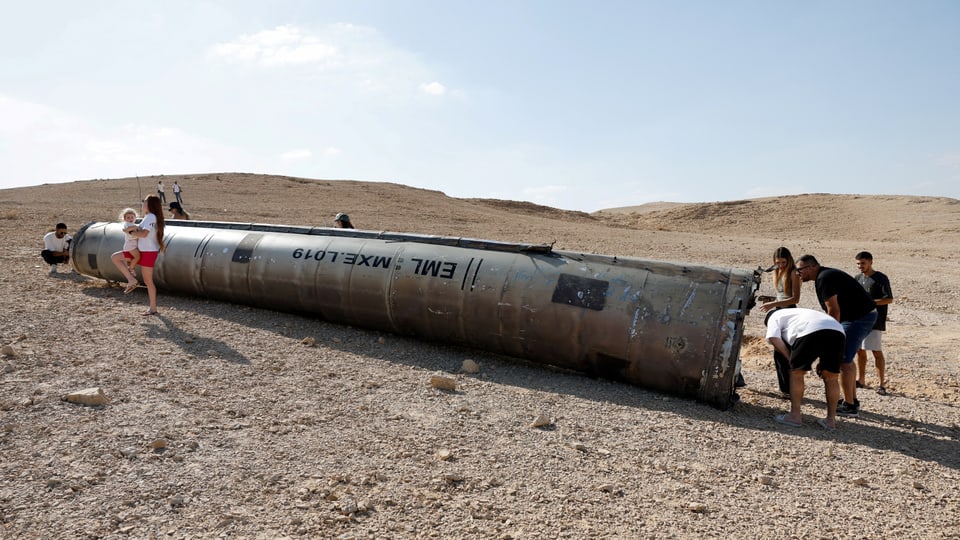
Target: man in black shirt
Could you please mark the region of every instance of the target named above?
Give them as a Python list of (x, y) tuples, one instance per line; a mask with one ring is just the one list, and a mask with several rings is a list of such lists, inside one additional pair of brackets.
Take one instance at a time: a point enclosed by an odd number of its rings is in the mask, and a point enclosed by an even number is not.
[(874, 300), (877, 306), (878, 318), (872, 330), (865, 339), (858, 353), (857, 360), (859, 376), (857, 384), (857, 388), (866, 388), (866, 382), (865, 378), (867, 357), (867, 349), (873, 352), (879, 385), (876, 390), (879, 395), (886, 395), (885, 380), (885, 359), (882, 349), (882, 335), (886, 328), (886, 324), (888, 305), (894, 300), (889, 279), (886, 275), (873, 269), (873, 255), (865, 250), (856, 255), (856, 264), (861, 273), (855, 278), (870, 295)]
[(837, 408), (837, 415), (855, 418), (859, 416), (859, 402), (856, 397), (857, 366), (854, 361), (861, 343), (870, 332), (877, 319), (876, 303), (859, 283), (850, 275), (840, 270), (821, 266), (813, 255), (803, 255), (797, 261), (796, 268), (803, 282), (814, 280), (817, 295), (821, 308), (843, 325), (846, 338), (844, 355), (840, 375), (841, 388), (844, 398)]

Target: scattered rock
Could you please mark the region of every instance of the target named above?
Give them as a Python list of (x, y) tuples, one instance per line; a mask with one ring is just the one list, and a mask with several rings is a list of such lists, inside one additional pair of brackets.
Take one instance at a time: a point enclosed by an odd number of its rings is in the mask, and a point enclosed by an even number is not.
[(101, 387), (92, 387), (69, 393), (62, 398), (71, 403), (89, 406), (100, 406), (105, 405), (109, 400)]
[(317, 343), (316, 342), (315, 338), (311, 337), (306, 337), (301, 340), (301, 344), (308, 346), (313, 346)]
[(688, 511), (696, 513), (704, 513), (708, 510), (706, 504), (697, 502), (688, 503), (687, 508)]
[(340, 506), (339, 510), (342, 514), (347, 515), (354, 514), (358, 512), (358, 506), (355, 500), (347, 498), (340, 501)]
[(450, 460), (452, 456), (452, 452), (448, 449), (442, 448), (436, 451), (436, 457), (442, 461), (446, 461)]
[(465, 359), (462, 364), (461, 369), (462, 372), (470, 374), (476, 374), (480, 372), (480, 367), (478, 363), (471, 359)]
[(453, 472), (443, 474), (443, 479), (448, 483), (455, 483), (463, 481), (463, 476), (457, 473)]
[(573, 449), (582, 452), (587, 452), (587, 446), (581, 442), (577, 441), (569, 441), (566, 445)]
[(761, 485), (771, 486), (774, 484), (774, 480), (773, 476), (767, 475), (760, 475), (757, 479)]
[(155, 450), (161, 450), (166, 448), (168, 444), (166, 440), (162, 438), (158, 438), (153, 441), (149, 444), (149, 447)]
[(531, 424), (531, 427), (538, 428), (553, 425), (553, 420), (547, 415), (541, 412), (533, 421)]
[(431, 376), (430, 381), (430, 385), (434, 388), (449, 391), (456, 391), (457, 382), (456, 379), (445, 375), (436, 374)]
[(5, 345), (0, 349), (0, 353), (5, 357), (16, 357), (16, 350), (10, 345)]

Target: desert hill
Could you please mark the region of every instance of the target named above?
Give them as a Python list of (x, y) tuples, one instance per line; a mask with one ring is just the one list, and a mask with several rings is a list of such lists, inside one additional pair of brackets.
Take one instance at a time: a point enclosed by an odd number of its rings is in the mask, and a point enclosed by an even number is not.
[[(168, 202), (175, 179), (184, 186), (184, 205), (194, 219), (326, 226), (336, 212), (347, 212), (359, 228), (535, 243), (554, 242), (557, 249), (752, 269), (769, 266), (773, 249), (781, 245), (852, 273), (854, 253), (872, 251), (877, 269), (889, 274), (896, 297), (884, 339), (889, 395), (878, 396), (872, 359), (861, 398), (862, 418), (842, 420), (836, 432), (824, 432), (815, 422), (824, 409), (821, 381), (807, 376), (803, 428), (781, 427), (772, 417), (789, 407), (779, 394), (759, 311), (747, 316), (743, 366), (748, 385), (730, 411), (477, 351), (327, 323), (313, 318), (160, 292), (159, 317), (141, 317), (146, 293), (124, 294), (106, 283), (62, 270), (51, 276), (39, 257), (42, 235), (62, 220), (74, 231), (89, 221), (111, 221), (154, 189), (160, 177), (89, 180), (0, 191), (0, 538), (648, 538), (777, 537), (804, 538), (951, 538), (960, 536), (960, 353), (960, 266), (954, 263), (960, 239), (960, 204), (952, 198), (816, 194), (696, 204), (658, 203), (583, 214), (517, 201), (451, 198), (440, 192), (394, 184), (235, 173), (163, 175)], [(64, 393), (90, 387), (101, 387), (111, 401), (97, 408), (63, 402)], [(456, 392), (437, 391), (427, 381), (437, 371), (457, 378)], [(804, 285), (801, 305), (819, 310), (811, 283)], [(467, 358), (480, 364), (478, 375), (460, 371)], [(540, 414), (551, 420), (545, 427), (530, 427)], [(760, 292), (771, 291), (766, 275)]]

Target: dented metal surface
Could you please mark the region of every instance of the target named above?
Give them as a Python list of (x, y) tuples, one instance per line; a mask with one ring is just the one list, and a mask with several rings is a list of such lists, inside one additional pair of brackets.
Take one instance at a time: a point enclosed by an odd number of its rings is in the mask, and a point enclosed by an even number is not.
[[(730, 404), (735, 366), (742, 339), (744, 318), (759, 284), (757, 272), (553, 250), (550, 246), (383, 232), (270, 225), (169, 220), (165, 231), (166, 250), (156, 265), (155, 280), (160, 290), (316, 316), (325, 320), (477, 348), (617, 380), (709, 403), (724, 409)], [(118, 224), (92, 222), (80, 230), (72, 240), (76, 271), (92, 277), (118, 281), (123, 279), (109, 257), (123, 246), (123, 236)]]

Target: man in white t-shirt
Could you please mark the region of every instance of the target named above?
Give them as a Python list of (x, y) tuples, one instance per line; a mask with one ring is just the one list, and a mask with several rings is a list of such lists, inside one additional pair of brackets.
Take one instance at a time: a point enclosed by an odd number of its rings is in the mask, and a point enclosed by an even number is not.
[(800, 308), (787, 308), (769, 312), (766, 323), (766, 339), (781, 354), (790, 360), (790, 388), (791, 412), (774, 417), (776, 422), (794, 427), (802, 426), (801, 408), (804, 391), (804, 377), (813, 367), (814, 360), (820, 359), (815, 371), (824, 381), (827, 406), (827, 416), (817, 422), (830, 432), (836, 428), (836, 415), (839, 396), (839, 375), (844, 353), (845, 337), (843, 326), (831, 316), (815, 310)]
[(69, 263), (70, 254), (69, 251), (72, 238), (67, 232), (67, 226), (63, 223), (57, 223), (55, 230), (48, 233), (43, 237), (44, 248), (41, 252), (41, 256), (46, 263), (50, 265), (50, 274), (56, 273), (57, 269), (57, 264), (65, 264)]

